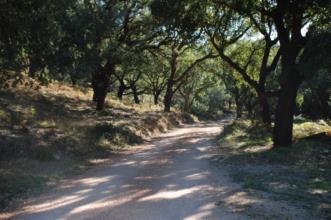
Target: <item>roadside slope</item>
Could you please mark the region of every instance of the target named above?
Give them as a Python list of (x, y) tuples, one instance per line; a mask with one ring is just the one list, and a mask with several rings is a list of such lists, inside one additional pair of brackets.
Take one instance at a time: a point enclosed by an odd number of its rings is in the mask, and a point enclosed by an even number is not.
[(52, 84), (46, 87), (38, 87), (37, 90), (23, 88), (0, 90), (0, 97), (0, 210), (6, 208), (12, 199), (23, 197), (42, 191), (47, 185), (54, 185), (57, 181), (69, 176), (76, 174), (92, 165), (101, 161), (131, 145), (137, 144), (150, 137), (166, 131), (185, 122), (193, 122), (189, 115), (184, 115), (176, 112), (165, 114), (157, 107), (143, 105), (139, 106), (108, 99), (106, 109), (102, 112), (96, 112), (93, 104), (90, 100), (92, 96), (91, 91), (58, 84)]

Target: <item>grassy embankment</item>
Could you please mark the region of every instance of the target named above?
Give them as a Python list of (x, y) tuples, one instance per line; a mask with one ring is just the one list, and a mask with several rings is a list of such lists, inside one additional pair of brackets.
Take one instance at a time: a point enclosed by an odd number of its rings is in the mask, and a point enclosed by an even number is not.
[(0, 90), (0, 210), (6, 208), (11, 200), (28, 196), (44, 190), (46, 186), (53, 185), (59, 180), (78, 173), (92, 165), (101, 158), (106, 158), (111, 154), (115, 153), (128, 146), (139, 143), (147, 138), (176, 126), (183, 122), (187, 123), (193, 120), (190, 116), (175, 112), (167, 114), (163, 113), (160, 109), (147, 104), (139, 106), (130, 104), (125, 104), (109, 98), (104, 112), (96, 112), (91, 101), (91, 91), (55, 84), (45, 87), (41, 87), (38, 91), (30, 89), (12, 89)]
[(295, 143), (290, 147), (276, 148), (272, 148), (272, 139), (271, 132), (266, 130), (263, 126), (259, 125), (247, 120), (236, 121), (226, 127), (219, 140), (220, 150), (220, 156), (219, 161), (223, 167), (227, 167), (230, 175), (234, 181), (238, 182), (249, 191), (254, 193), (257, 190), (266, 193), (275, 199), (288, 201), (299, 206), (320, 214), (327, 218), (331, 218), (331, 142), (326, 141), (304, 139), (306, 137), (318, 133), (331, 130), (330, 124), (323, 121), (313, 122), (300, 119), (295, 121), (294, 130)]

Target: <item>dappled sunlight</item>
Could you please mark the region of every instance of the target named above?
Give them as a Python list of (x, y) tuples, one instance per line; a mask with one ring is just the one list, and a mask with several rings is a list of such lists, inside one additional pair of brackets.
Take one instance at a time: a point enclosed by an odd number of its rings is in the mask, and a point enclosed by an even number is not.
[(135, 161), (126, 161), (124, 162), (120, 162), (116, 164), (112, 165), (112, 167), (116, 167), (129, 166), (133, 166), (137, 164), (137, 162)]
[(79, 180), (79, 184), (80, 183), (87, 186), (92, 187), (102, 183), (106, 183), (110, 181), (116, 177), (113, 176), (109, 176), (105, 177), (101, 177), (95, 178), (96, 177), (91, 178), (87, 178)]
[(198, 209), (198, 212), (190, 216), (184, 218), (184, 220), (192, 220), (201, 219), (205, 219), (209, 216), (212, 215), (212, 209), (216, 208), (214, 203), (209, 203), (205, 205), (204, 205)]
[(158, 159), (154, 160), (148, 160), (142, 161), (141, 160), (140, 165), (161, 165), (170, 164), (171, 162), (171, 160), (165, 159)]
[(210, 174), (211, 176), (211, 173), (207, 171), (204, 172), (191, 174), (186, 176), (185, 179), (190, 180), (198, 180), (203, 179), (209, 176)]
[(244, 149), (243, 152), (250, 153), (255, 153), (267, 151), (272, 149), (273, 145), (272, 147), (272, 144), (265, 144), (267, 145), (258, 146), (254, 146), (247, 148)]
[(247, 192), (242, 192), (238, 191), (240, 192), (234, 192), (233, 195), (229, 196), (224, 200), (226, 205), (233, 205), (237, 211), (242, 211), (242, 207), (245, 206), (249, 206), (254, 204), (258, 204), (262, 202), (260, 199), (255, 199), (251, 197), (248, 197)]
[(178, 190), (163, 190), (152, 195), (140, 199), (137, 201), (152, 201), (167, 200), (174, 199), (187, 196), (191, 194), (193, 194), (200, 191), (203, 191), (209, 188), (208, 186), (204, 185), (200, 186), (196, 186), (184, 189)]
[(124, 196), (117, 198), (118, 197), (112, 198), (107, 198), (103, 200), (87, 203), (89, 204), (79, 206), (79, 207), (74, 208), (64, 217), (69, 219), (71, 215), (73, 215), (78, 214), (82, 212), (87, 212), (106, 207), (107, 209), (116, 208), (116, 207), (124, 204), (134, 200), (144, 195), (150, 191), (148, 190), (140, 190), (138, 191), (129, 191), (128, 194), (130, 196), (124, 197)]
[(38, 213), (48, 211), (62, 207), (64, 207), (80, 201), (84, 199), (85, 197), (81, 195), (74, 195), (72, 196), (67, 196), (61, 197), (55, 200), (50, 201), (52, 202), (47, 202), (43, 204), (28, 206), (24, 208), (28, 213)]
[[(48, 195), (29, 202), (18, 216), (24, 216), (24, 219), (39, 220), (51, 217), (55, 219), (87, 219), (99, 216), (104, 219), (114, 219), (116, 215), (120, 219), (131, 219), (134, 215), (136, 219), (202, 219), (218, 219), (223, 217), (227, 219), (239, 219), (243, 217), (241, 213), (250, 212), (254, 209), (258, 209), (263, 204), (265, 198), (249, 194), (237, 185), (231, 182), (225, 174), (214, 168), (209, 160), (214, 154), (214, 136), (197, 138), (197, 134), (209, 132), (208, 128), (212, 130), (220, 130), (213, 126), (206, 125), (189, 128), (184, 128), (185, 132), (173, 131), (168, 134), (169, 138), (156, 139), (144, 144), (137, 146), (136, 154), (125, 154), (116, 160), (110, 160), (108, 165), (88, 171), (83, 177), (75, 180), (69, 180)], [(271, 215), (277, 215), (277, 211), (271, 211), (267, 208)]]

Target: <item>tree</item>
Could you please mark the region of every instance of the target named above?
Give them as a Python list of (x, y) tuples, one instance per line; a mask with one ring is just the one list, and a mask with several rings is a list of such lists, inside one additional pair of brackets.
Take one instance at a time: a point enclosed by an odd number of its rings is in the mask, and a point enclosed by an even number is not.
[(315, 1), (297, 0), (287, 0), (245, 1), (225, 1), (215, 1), (224, 6), (229, 7), (247, 18), (262, 15), (271, 20), (276, 34), (279, 40), (279, 51), (281, 59), (280, 66), (281, 66), (280, 81), (280, 88), (273, 136), (274, 146), (286, 146), (292, 144), (293, 116), (295, 111), (296, 99), (299, 87), (305, 78), (298, 68), (298, 60), (307, 40), (301, 30), (315, 19), (328, 7), (328, 1), (313, 0)]
[(208, 54), (201, 56), (203, 57), (193, 59), (189, 64), (184, 67), (178, 66), (178, 61), (179, 57), (185, 53), (185, 51), (190, 47), (184, 47), (184, 49), (182, 45), (172, 45), (171, 48), (171, 56), (169, 61), (170, 67), (170, 74), (168, 75), (166, 91), (164, 99), (164, 111), (166, 112), (170, 112), (172, 101), (174, 95), (185, 83), (187, 76), (192, 73), (193, 69), (200, 63), (208, 59), (217, 57), (217, 56), (209, 52), (208, 53)]
[(158, 105), (160, 96), (165, 89), (167, 84), (167, 76), (169, 73), (169, 69), (166, 62), (164, 61), (160, 55), (154, 53), (152, 53), (147, 56), (147, 63), (149, 64), (144, 65), (144, 69), (143, 70), (145, 74), (143, 76), (143, 81), (145, 82), (147, 89), (148, 92), (152, 94), (154, 103), (156, 105)]
[[(234, 10), (230, 7), (225, 7), (221, 10), (217, 3), (210, 8), (209, 18), (210, 22), (207, 23), (205, 28), (212, 44), (215, 47), (223, 61), (240, 74), (243, 80), (254, 89), (258, 99), (261, 110), (261, 117), (263, 122), (268, 125), (271, 126), (270, 108), (268, 102), (268, 96), (272, 93), (267, 90), (267, 77), (276, 69), (280, 56), (280, 51), (275, 47), (278, 41), (277, 37), (272, 38), (273, 28), (271, 21), (263, 15), (256, 16), (255, 14), (249, 14), (248, 18), (241, 16), (240, 12)], [(258, 34), (262, 35), (262, 39), (258, 39)], [(245, 37), (247, 38), (243, 40), (239, 40)], [(273, 51), (278, 50), (277, 53)]]
[(297, 93), (300, 85), (304, 80), (305, 78), (299, 70), (297, 59), (300, 58), (300, 54), (304, 48), (307, 39), (302, 35), (302, 28), (317, 14), (315, 14), (319, 9), (319, 5), (320, 1), (305, 1), (301, 0), (293, 1), (282, 1), (278, 0), (275, 7), (264, 12), (262, 12), (273, 19), (280, 42), (281, 64), (281, 70), (280, 83), (281, 89), (277, 107), (273, 139), (275, 146), (283, 146), (290, 145), (292, 142), (293, 118), (295, 107)]
[(1, 14), (0, 19), (0, 69), (13, 70), (17, 72), (26, 71), (31, 77), (35, 77), (37, 72), (44, 72), (46, 68), (50, 66), (50, 62), (54, 52), (54, 45), (61, 37), (59, 25), (60, 19), (65, 13), (66, 10), (70, 10), (75, 4), (75, 0), (61, 1), (53, 1), (47, 0), (43, 1), (33, 0), (28, 0), (24, 1), (2, 1), (0, 4), (0, 10)]
[(302, 113), (313, 119), (324, 118), (331, 118), (331, 55), (330, 57), (331, 49), (331, 34), (330, 29), (326, 28), (328, 26), (323, 24), (321, 29), (317, 26), (311, 27), (311, 29), (308, 33), (308, 39), (304, 51), (300, 57), (299, 70), (308, 79), (303, 85), (300, 92), (303, 93)]
[[(154, 29), (147, 9), (149, 2), (143, 0), (139, 1), (127, 0), (128, 1), (102, 2), (96, 3), (96, 9), (94, 14), (96, 18), (96, 22), (101, 22), (100, 28), (96, 29), (94, 48), (102, 59), (100, 61), (95, 71), (92, 76), (92, 85), (94, 90), (97, 103), (97, 110), (102, 110), (104, 105), (106, 95), (109, 89), (110, 80), (110, 76), (115, 74), (116, 66), (122, 63), (123, 59), (121, 55), (127, 51), (133, 51), (138, 48), (141, 48), (155, 37), (155, 33), (159, 33), (159, 29)], [(103, 29), (104, 25), (106, 25), (106, 29)], [(97, 27), (99, 25), (93, 25)], [(103, 18), (106, 16), (107, 19)]]
[[(196, 28), (199, 28), (191, 18), (192, 16), (199, 17), (197, 13), (193, 14), (191, 8), (200, 7), (199, 2), (189, 1), (177, 1), (171, 0), (167, 1), (159, 0), (154, 0), (151, 5), (152, 14), (159, 23), (160, 27), (164, 30), (164, 34), (162, 37), (161, 44), (166, 45), (167, 47), (164, 53), (170, 53), (167, 57), (170, 67), (164, 99), (164, 111), (169, 112), (171, 107), (173, 96), (180, 88), (184, 84), (187, 77), (198, 64), (208, 59), (217, 57), (211, 50), (204, 51), (200, 49), (207, 46), (198, 41), (202, 38), (202, 31)], [(194, 59), (184, 67), (180, 65), (180, 58), (186, 55), (187, 50), (195, 50), (193, 49), (200, 50), (203, 55)], [(187, 7), (186, 13), (180, 14)]]
[[(217, 80), (216, 80), (214, 75), (213, 74), (213, 68), (214, 60), (209, 60), (205, 62), (200, 64), (193, 70), (191, 74), (186, 77), (184, 85), (179, 89), (179, 93), (183, 99), (182, 110), (189, 113), (193, 104), (198, 97), (202, 95), (200, 94), (205, 91), (209, 88), (211, 88), (217, 85)], [(210, 106), (208, 102), (209, 107), (213, 107), (215, 106)]]

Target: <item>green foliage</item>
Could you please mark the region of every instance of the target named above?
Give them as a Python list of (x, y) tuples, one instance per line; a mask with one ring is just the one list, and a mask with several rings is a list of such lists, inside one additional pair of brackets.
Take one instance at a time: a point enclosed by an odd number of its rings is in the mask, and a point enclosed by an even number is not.
[(8, 174), (5, 176), (1, 174), (0, 175), (0, 191), (2, 192), (0, 196), (0, 209), (2, 209), (6, 207), (8, 202), (10, 201), (18, 195), (23, 195), (33, 191), (40, 191), (45, 185), (45, 181), (46, 183), (45, 177), (40, 176), (24, 175), (19, 176), (17, 175)]
[(302, 113), (307, 116), (313, 119), (324, 118), (331, 118), (331, 47), (331, 32), (328, 30), (319, 30), (318, 27), (312, 27), (308, 34), (308, 41), (305, 48), (300, 60), (300, 70), (305, 76), (308, 80), (303, 84), (300, 91), (303, 97), (303, 102), (301, 108)]

